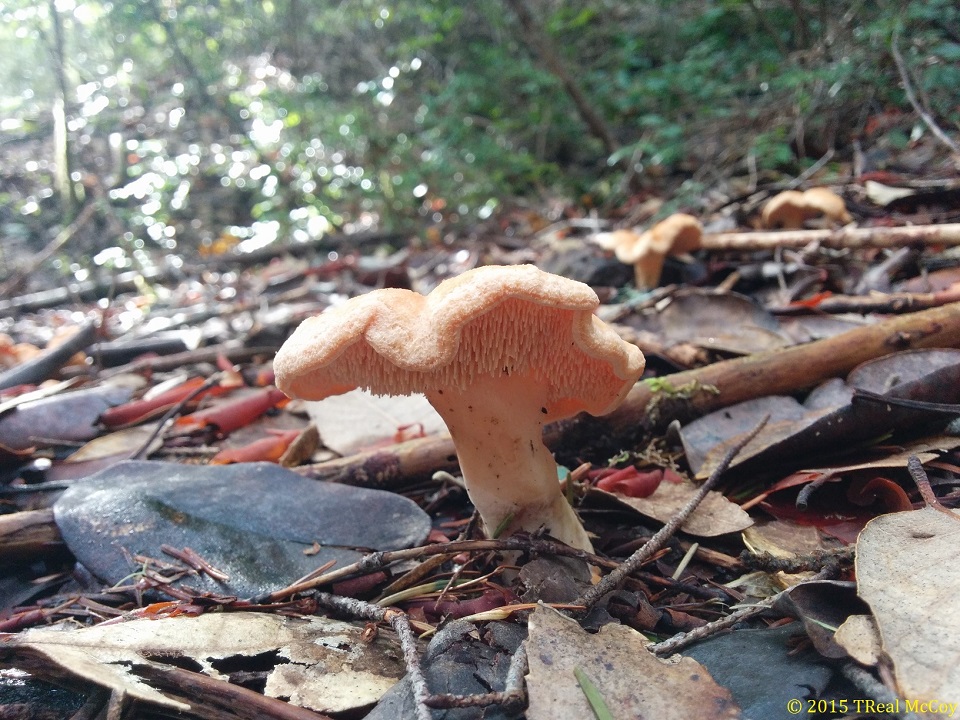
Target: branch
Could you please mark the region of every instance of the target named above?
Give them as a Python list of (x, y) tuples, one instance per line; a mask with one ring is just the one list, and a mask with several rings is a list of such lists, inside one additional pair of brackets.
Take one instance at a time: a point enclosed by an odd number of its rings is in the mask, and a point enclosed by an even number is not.
[(561, 58), (554, 52), (551, 42), (537, 22), (525, 0), (505, 0), (517, 16), (524, 31), (524, 38), (530, 41), (547, 67), (560, 81), (575, 105), (582, 119), (594, 136), (601, 140), (608, 155), (613, 155), (619, 148), (611, 132), (575, 79), (567, 70)]
[(921, 104), (916, 95), (911, 82), (908, 69), (898, 47), (898, 41), (899, 27), (894, 32), (891, 41), (891, 51), (901, 78), (906, 96), (914, 109), (935, 136), (954, 153), (960, 154), (960, 146), (948, 136), (937, 124), (933, 117)]
[(758, 250), (776, 248), (801, 248), (815, 242), (829, 247), (854, 249), (867, 247), (874, 248), (888, 248), (922, 244), (939, 244), (949, 246), (960, 246), (960, 223), (952, 224), (865, 228), (847, 227), (835, 229), (796, 230), (761, 232), (746, 232), (707, 234), (702, 238), (702, 248), (709, 250)]

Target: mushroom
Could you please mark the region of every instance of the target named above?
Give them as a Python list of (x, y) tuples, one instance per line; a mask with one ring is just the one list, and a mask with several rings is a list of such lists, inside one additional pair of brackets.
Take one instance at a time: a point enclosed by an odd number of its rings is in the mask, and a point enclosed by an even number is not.
[(803, 194), (806, 203), (811, 212), (816, 212), (815, 217), (821, 215), (827, 218), (829, 222), (837, 224), (846, 224), (852, 222), (853, 218), (847, 210), (844, 199), (839, 195), (828, 188), (816, 187), (806, 190)]
[(637, 237), (634, 233), (630, 239), (624, 234), (618, 234), (619, 241), (613, 249), (620, 262), (634, 265), (637, 289), (648, 290), (658, 286), (666, 255), (680, 255), (700, 248), (702, 236), (702, 225), (695, 217), (682, 213), (674, 213)]
[(383, 289), (359, 296), (304, 321), (278, 351), (274, 364), (277, 386), (289, 395), (313, 401), (361, 387), (380, 395), (423, 393), (445, 421), (453, 439), (466, 487), (489, 535), (546, 529), (552, 536), (576, 548), (592, 550), (589, 537), (559, 488), (556, 463), (541, 439), (544, 424), (585, 411), (598, 416), (614, 410), (639, 377), (645, 364), (642, 353), (592, 314), (600, 301), (589, 286), (527, 266), (483, 266), (443, 282), (427, 296), (403, 289)]
[(832, 223), (848, 223), (853, 220), (847, 211), (843, 198), (827, 188), (818, 187), (802, 192), (791, 190), (780, 193), (772, 198), (764, 207), (762, 214), (763, 225), (768, 228), (798, 229), (802, 227), (805, 221), (824, 216)]

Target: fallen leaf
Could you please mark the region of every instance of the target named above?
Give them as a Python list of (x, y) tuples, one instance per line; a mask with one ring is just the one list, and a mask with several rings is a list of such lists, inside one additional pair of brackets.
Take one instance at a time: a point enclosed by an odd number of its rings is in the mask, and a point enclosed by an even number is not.
[(363, 449), (383, 443), (395, 444), (394, 437), (401, 428), (420, 424), (425, 435), (446, 433), (447, 429), (443, 421), (424, 396), (417, 394), (406, 396), (377, 396), (363, 390), (354, 390), (343, 394), (305, 403), (311, 421), (316, 425), (324, 445), (339, 454), (346, 456)]
[(137, 665), (161, 666), (166, 658), (176, 659), (176, 664), (192, 661), (200, 671), (219, 679), (227, 679), (226, 673), (245, 669), (263, 671), (267, 662), (265, 695), (287, 699), (293, 704), (321, 712), (349, 712), (374, 704), (404, 673), (399, 651), (381, 633), (371, 644), (362, 640), (363, 627), (322, 617), (286, 617), (267, 613), (240, 612), (207, 614), (109, 624), (74, 630), (59, 628), (38, 628), (23, 632), (6, 645), (16, 655), (40, 654), (77, 676), (132, 697), (179, 710), (190, 710), (190, 706), (167, 696), (150, 687), (134, 674)]
[[(780, 627), (757, 630), (742, 630), (713, 636), (685, 650), (684, 654), (695, 659), (704, 665), (716, 681), (729, 690), (742, 709), (744, 720), (790, 720), (798, 715), (789, 711), (788, 701), (813, 699), (823, 697), (834, 674), (827, 660), (811, 649), (798, 648), (795, 640), (797, 636), (803, 637), (803, 630), (798, 622)], [(700, 717), (695, 711), (690, 717)]]
[(735, 293), (723, 293), (686, 287), (676, 292), (663, 310), (657, 314), (630, 316), (623, 321), (633, 329), (653, 331), (670, 345), (689, 343), (706, 348), (738, 354), (747, 354), (784, 347), (792, 344), (792, 340), (781, 331), (778, 320), (748, 297)]
[(17, 451), (35, 446), (47, 446), (63, 442), (86, 442), (101, 434), (96, 420), (105, 410), (129, 399), (134, 391), (127, 387), (105, 385), (98, 387), (69, 392), (22, 404), (0, 418), (0, 444)]
[(840, 626), (834, 635), (835, 642), (847, 652), (853, 659), (862, 664), (871, 667), (877, 665), (881, 656), (882, 649), (880, 635), (874, 618), (869, 615), (850, 615)]
[[(710, 491), (699, 506), (681, 527), (683, 532), (700, 537), (710, 537), (743, 531), (752, 525), (753, 521), (745, 511), (718, 492)], [(589, 495), (599, 494), (605, 497), (614, 499), (619, 503), (625, 505), (644, 516), (666, 523), (682, 508), (686, 505), (699, 488), (694, 483), (686, 480), (680, 483), (669, 482), (661, 483), (653, 494), (645, 498), (631, 497), (617, 493), (611, 493), (596, 489), (591, 489)]]
[(960, 665), (955, 661), (960, 655), (960, 635), (956, 631), (960, 618), (960, 571), (956, 563), (956, 550), (960, 534), (960, 515), (927, 507), (918, 510), (888, 514), (870, 520), (857, 541), (856, 568), (859, 594), (872, 609), (882, 640), (883, 649), (893, 662), (895, 675), (902, 694), (909, 699), (960, 702)]
[(936, 423), (946, 424), (950, 418), (943, 414), (874, 402), (849, 402), (854, 388), (885, 394), (890, 397), (951, 403), (960, 400), (960, 349), (929, 349), (899, 352), (863, 363), (849, 374), (845, 388), (834, 379), (813, 391), (802, 406), (790, 398), (770, 397), (747, 401), (710, 414), (690, 423), (680, 431), (689, 463), (700, 479), (708, 477), (738, 437), (767, 414), (771, 415), (770, 421), (729, 466), (741, 468), (742, 472), (757, 471), (786, 462), (796, 465), (797, 458), (807, 458), (814, 454), (823, 455), (831, 451), (843, 451), (894, 432), (918, 432)]
[(704, 667), (689, 658), (661, 660), (647, 650), (648, 641), (638, 632), (626, 626), (607, 623), (597, 634), (589, 634), (575, 622), (550, 609), (540, 607), (530, 616), (528, 645), (529, 671), (527, 678), (529, 702), (526, 717), (530, 720), (556, 720), (560, 718), (588, 718), (592, 716), (591, 706), (575, 674), (577, 670), (588, 677), (597, 694), (614, 718), (655, 718), (659, 720), (687, 720), (694, 717), (705, 720), (740, 717), (739, 709), (726, 689), (716, 684)]
[(815, 527), (802, 525), (788, 520), (773, 519), (758, 523), (743, 532), (744, 543), (754, 552), (765, 552), (777, 558), (792, 558), (800, 555), (811, 554), (823, 548), (818, 531)]

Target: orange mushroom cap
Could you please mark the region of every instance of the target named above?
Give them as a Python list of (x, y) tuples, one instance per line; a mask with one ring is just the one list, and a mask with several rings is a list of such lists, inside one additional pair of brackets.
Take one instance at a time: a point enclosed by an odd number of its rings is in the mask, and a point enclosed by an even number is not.
[(761, 220), (766, 228), (800, 229), (805, 221), (824, 216), (830, 221), (836, 223), (848, 223), (853, 220), (846, 208), (844, 199), (828, 188), (816, 187), (803, 192), (791, 190), (782, 192), (772, 198), (764, 207)]
[(617, 257), (621, 262), (634, 265), (637, 289), (652, 289), (658, 285), (666, 256), (691, 252), (700, 248), (703, 230), (698, 219), (686, 213), (674, 213), (639, 236), (635, 235), (631, 239), (624, 236), (614, 250)]
[(443, 418), (452, 434), (468, 491), (489, 532), (499, 527), (506, 533), (546, 528), (558, 539), (581, 549), (592, 549), (585, 531), (559, 489), (556, 464), (542, 441), (542, 424), (585, 411), (599, 415), (613, 410), (632, 387), (644, 368), (643, 355), (592, 314), (600, 302), (589, 286), (527, 266), (476, 268), (442, 283), (427, 296), (401, 289), (383, 289), (352, 299), (302, 323), (278, 352), (274, 364), (277, 386), (290, 396), (315, 400), (361, 387), (378, 394), (424, 393)]
[(600, 302), (590, 286), (528, 266), (483, 266), (442, 282), (427, 297), (405, 289), (384, 289), (365, 294), (304, 321), (280, 349), (274, 362), (277, 387), (292, 397), (317, 400), (361, 387), (376, 394), (399, 395), (451, 387), (463, 389), (477, 378), (527, 373), (549, 386), (548, 420), (553, 420), (585, 411), (601, 416), (617, 406), (643, 369), (643, 355), (592, 314)]

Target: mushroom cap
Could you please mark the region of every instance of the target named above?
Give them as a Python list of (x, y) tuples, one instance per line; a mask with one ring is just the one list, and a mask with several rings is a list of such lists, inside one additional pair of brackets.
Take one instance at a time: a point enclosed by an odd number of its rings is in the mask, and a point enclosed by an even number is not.
[(853, 219), (846, 209), (845, 200), (839, 195), (826, 187), (817, 187), (806, 190), (803, 194), (805, 204), (814, 217), (822, 215), (835, 222), (849, 223)]
[(762, 213), (762, 220), (765, 227), (770, 228), (799, 229), (808, 217), (806, 203), (802, 192), (791, 190), (780, 193), (769, 200), (764, 207)]
[(403, 289), (383, 289), (359, 296), (304, 321), (278, 351), (274, 364), (277, 386), (290, 396), (316, 400), (361, 387), (377, 394), (394, 395), (454, 388), (465, 391), (474, 379), (520, 374), (547, 387), (546, 422), (586, 411), (599, 416), (615, 408), (643, 372), (643, 354), (592, 314), (600, 302), (590, 286), (527, 266), (483, 266), (442, 282), (427, 296)]
[(647, 255), (677, 255), (693, 251), (701, 247), (702, 226), (698, 219), (686, 213), (674, 213), (639, 235), (625, 232), (619, 238), (619, 242), (615, 247), (615, 253), (619, 261), (629, 264), (635, 263)]
[(663, 253), (675, 255), (691, 252), (700, 248), (703, 230), (701, 223), (697, 218), (685, 213), (675, 213), (655, 225), (650, 229), (651, 243), (655, 249), (667, 248)]
[(593, 241), (602, 248), (609, 251), (615, 251), (619, 246), (631, 244), (639, 235), (632, 230), (626, 229), (619, 229), (615, 231), (595, 233), (592, 237)]
[(843, 198), (828, 188), (816, 187), (803, 192), (795, 191), (785, 191), (773, 197), (763, 209), (762, 218), (764, 225), (769, 228), (800, 229), (805, 221), (823, 216), (833, 222), (848, 223), (853, 220), (846, 208)]

